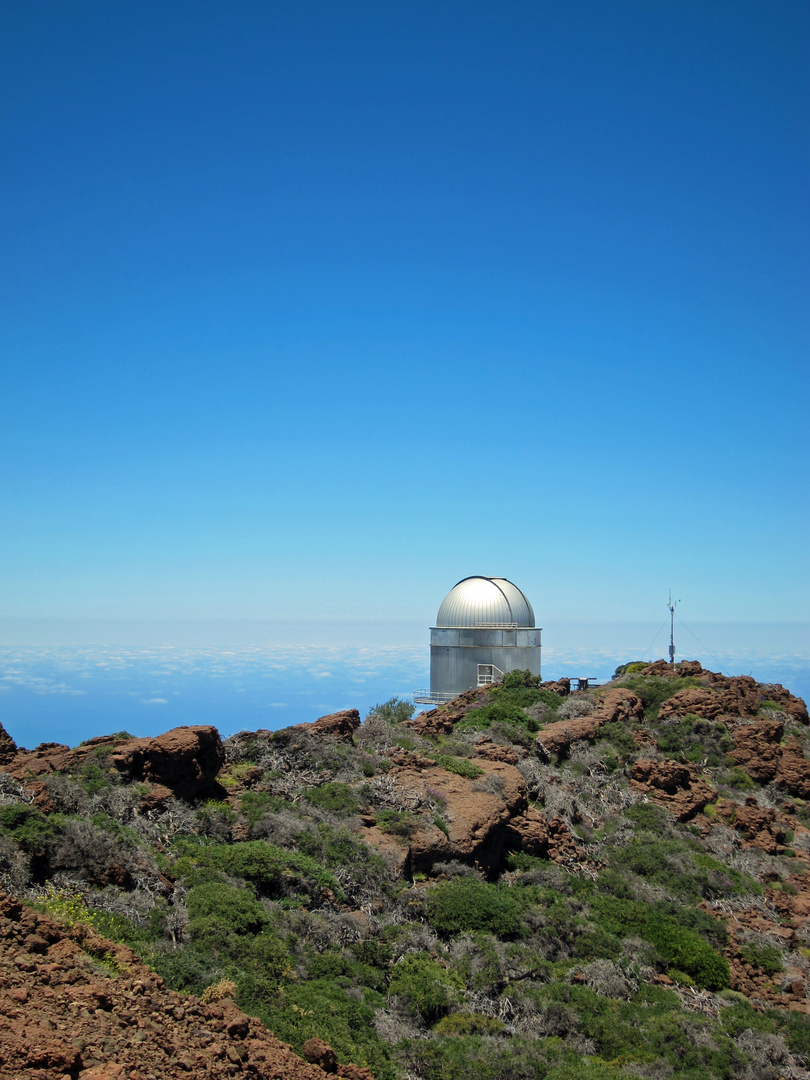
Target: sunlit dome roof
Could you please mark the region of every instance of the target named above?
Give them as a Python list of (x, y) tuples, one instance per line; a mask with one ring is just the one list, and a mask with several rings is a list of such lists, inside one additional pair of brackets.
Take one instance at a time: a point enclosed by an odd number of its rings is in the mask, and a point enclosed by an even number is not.
[(436, 627), (473, 627), (485, 624), (516, 624), (521, 627), (535, 627), (535, 618), (532, 606), (520, 589), (506, 579), (474, 576), (464, 579), (455, 585), (441, 604), (436, 621)]

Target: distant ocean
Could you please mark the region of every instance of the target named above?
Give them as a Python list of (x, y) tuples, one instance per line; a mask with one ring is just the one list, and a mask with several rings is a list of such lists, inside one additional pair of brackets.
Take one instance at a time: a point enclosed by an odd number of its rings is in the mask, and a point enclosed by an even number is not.
[[(153, 735), (183, 724), (215, 724), (224, 737), (240, 730), (277, 729), (345, 708), (357, 708), (363, 717), (373, 705), (395, 696), (410, 700), (415, 688), (429, 686), (427, 633), (424, 645), (349, 646), (261, 645), (216, 646), (0, 645), (0, 721), (18, 745), (30, 748), (48, 740), (73, 745), (90, 737), (125, 730), (134, 735)], [(779, 635), (752, 631), (733, 641), (725, 634), (726, 649), (708, 654), (700, 647), (684, 647), (679, 656), (700, 659), (704, 666), (730, 674), (751, 674), (762, 682), (780, 682), (799, 696), (810, 697), (810, 663), (806, 646), (807, 627), (783, 628)], [(543, 677), (589, 676), (601, 681), (609, 679), (618, 663), (637, 658), (653, 659), (666, 653), (666, 635), (641, 653), (635, 645), (649, 628), (570, 627), (543, 650)], [(704, 630), (700, 637), (712, 639), (712, 632)]]

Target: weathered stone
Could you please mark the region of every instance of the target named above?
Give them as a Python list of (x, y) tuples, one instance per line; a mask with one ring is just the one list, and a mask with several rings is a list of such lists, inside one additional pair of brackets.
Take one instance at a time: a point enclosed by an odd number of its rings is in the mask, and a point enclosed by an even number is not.
[(215, 779), (224, 761), (224, 750), (216, 728), (208, 725), (177, 727), (155, 738), (134, 739), (118, 745), (111, 755), (112, 764), (123, 774), (134, 780), (141, 780), (167, 787), (179, 797), (190, 800), (214, 796), (221, 792)]
[(635, 693), (625, 688), (610, 688), (595, 698), (598, 704), (596, 709), (584, 716), (555, 721), (544, 727), (537, 735), (537, 743), (548, 758), (551, 754), (565, 753), (572, 743), (583, 740), (593, 741), (601, 727), (608, 723), (616, 721), (629, 721), (642, 718), (644, 713), (642, 701)]
[(305, 730), (315, 735), (327, 737), (346, 742), (351, 742), (354, 733), (361, 724), (359, 712), (355, 709), (350, 709), (321, 717), (312, 723), (296, 725), (297, 729)]
[(7, 765), (15, 756), (17, 752), (17, 748), (14, 741), (0, 723), (0, 767)]
[(648, 794), (652, 801), (667, 808), (678, 821), (688, 821), (709, 804), (717, 799), (717, 792), (708, 784), (697, 778), (697, 767), (670, 760), (658, 761), (639, 759), (633, 765), (630, 772), (631, 784), (637, 790)]

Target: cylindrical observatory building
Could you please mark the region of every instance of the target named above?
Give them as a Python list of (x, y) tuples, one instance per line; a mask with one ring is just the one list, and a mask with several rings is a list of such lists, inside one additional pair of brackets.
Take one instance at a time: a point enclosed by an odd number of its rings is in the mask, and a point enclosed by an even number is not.
[(541, 629), (535, 627), (535, 616), (530, 602), (520, 589), (505, 578), (473, 576), (459, 581), (445, 598), (439, 609), (435, 626), (430, 629), (431, 689), (415, 691), (414, 698), (417, 703), (436, 704), (444, 702), (471, 688), (500, 680), (509, 671), (527, 669), (539, 676), (541, 668)]

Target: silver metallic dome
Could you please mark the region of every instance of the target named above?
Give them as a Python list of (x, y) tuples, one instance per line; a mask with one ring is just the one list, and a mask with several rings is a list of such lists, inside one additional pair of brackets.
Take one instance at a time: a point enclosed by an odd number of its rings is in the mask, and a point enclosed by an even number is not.
[(436, 622), (436, 627), (472, 627), (495, 624), (499, 625), (508, 624), (531, 628), (535, 626), (535, 616), (530, 603), (520, 589), (506, 579), (473, 576), (460, 580), (448, 594), (440, 606)]

